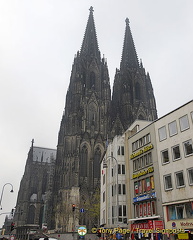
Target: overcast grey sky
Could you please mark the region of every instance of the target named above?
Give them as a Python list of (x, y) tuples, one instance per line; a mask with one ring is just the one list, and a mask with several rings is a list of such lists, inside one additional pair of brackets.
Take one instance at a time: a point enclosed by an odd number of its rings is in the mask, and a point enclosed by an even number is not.
[[(5, 183), (11, 183), (14, 187), (14, 193), (10, 193), (10, 185), (5, 186), (2, 202), (3, 209), (0, 213), (10, 211), (15, 205), (20, 182), (23, 174), (28, 152), (31, 145), (31, 138), (35, 139), (34, 146), (56, 148), (59, 128), (62, 115), (64, 109), (66, 92), (69, 84), (70, 74), (74, 56), (81, 46), (88, 18), (90, 5), (94, 7), (94, 15), (99, 47), (102, 56), (104, 54), (107, 60), (111, 82), (111, 87), (114, 79), (115, 69), (119, 68), (123, 44), (126, 16), (130, 21), (130, 25), (139, 59), (142, 59), (144, 67), (150, 74), (157, 104), (158, 116), (162, 116), (187, 102), (193, 98), (193, 0), (187, 0), (77, 0), (0, 0), (0, 7), (0, 138), (0, 194)], [(6, 215), (0, 215), (0, 227), (3, 223)]]

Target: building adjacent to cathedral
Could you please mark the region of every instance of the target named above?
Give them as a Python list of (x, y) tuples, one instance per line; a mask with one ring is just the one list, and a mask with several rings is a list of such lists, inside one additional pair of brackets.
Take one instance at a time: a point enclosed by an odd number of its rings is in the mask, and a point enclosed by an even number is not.
[[(66, 232), (73, 232), (78, 224), (85, 225), (89, 228), (99, 224), (99, 209), (93, 212), (93, 208), (97, 203), (98, 196), (100, 192), (100, 162), (104, 155), (106, 150), (106, 143), (118, 135), (122, 135), (136, 119), (147, 120), (154, 121), (157, 117), (157, 113), (154, 95), (149, 74), (145, 70), (142, 63), (139, 63), (129, 24), (129, 20), (126, 18), (126, 24), (122, 54), (120, 65), (120, 69), (116, 69), (113, 87), (112, 97), (107, 63), (106, 59), (101, 58), (101, 54), (99, 49), (93, 14), (93, 8), (91, 7), (81, 48), (75, 56), (72, 68), (69, 86), (66, 97), (65, 110), (61, 122), (58, 139), (56, 159), (53, 163), (55, 170), (52, 186), (51, 195), (48, 207), (52, 211), (48, 221), (49, 228), (59, 229)], [(37, 185), (31, 181), (31, 175), (24, 174), (26, 177), (25, 181), (29, 183), (29, 188), (25, 187), (24, 179), (19, 191), (17, 207), (19, 207), (21, 201), (25, 201), (26, 211), (26, 215), (22, 223), (27, 223), (28, 214), (31, 222), (32, 216), (30, 214), (31, 208), (28, 203), (35, 197), (40, 197), (44, 195), (44, 190), (39, 196), (37, 191), (32, 191)], [(25, 173), (30, 171), (30, 166), (27, 160)], [(72, 204), (76, 204), (75, 211), (72, 211)], [(84, 213), (80, 213), (79, 209), (85, 209)], [(41, 207), (37, 205), (36, 206), (40, 211)], [(40, 160), (39, 165), (44, 164)], [(25, 188), (25, 193), (21, 194)], [(34, 222), (38, 220), (34, 217)]]

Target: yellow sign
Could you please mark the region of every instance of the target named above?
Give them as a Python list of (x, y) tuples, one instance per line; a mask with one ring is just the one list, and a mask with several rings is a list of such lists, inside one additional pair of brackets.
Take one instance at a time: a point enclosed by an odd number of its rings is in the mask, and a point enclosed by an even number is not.
[(179, 233), (178, 235), (178, 239), (189, 239), (189, 237), (188, 233)]
[(151, 145), (146, 146), (142, 149), (141, 149), (137, 152), (130, 155), (130, 159), (132, 159), (152, 149), (153, 149), (153, 144), (149, 144)]
[(133, 175), (133, 179), (134, 179), (147, 174), (150, 173), (151, 173), (155, 170), (154, 169), (153, 167), (150, 167), (146, 169), (138, 172), (134, 174)]

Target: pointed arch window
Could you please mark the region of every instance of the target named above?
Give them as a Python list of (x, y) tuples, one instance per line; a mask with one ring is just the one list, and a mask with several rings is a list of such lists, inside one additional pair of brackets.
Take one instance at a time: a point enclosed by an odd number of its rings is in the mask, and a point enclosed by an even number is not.
[(137, 100), (140, 100), (141, 99), (141, 95), (140, 84), (137, 82), (135, 85), (135, 95)]
[(94, 88), (95, 90), (95, 73), (93, 71), (90, 73), (90, 77), (89, 82), (90, 80), (89, 84), (90, 88)]
[(44, 172), (43, 176), (42, 185), (42, 194), (45, 194), (47, 185), (47, 172)]
[(101, 151), (99, 147), (97, 147), (97, 148), (94, 155), (94, 159), (93, 170), (93, 174), (94, 178), (99, 178), (100, 176), (100, 163), (101, 155)]
[(89, 105), (89, 122), (90, 126), (94, 126), (95, 130), (97, 127), (97, 121), (98, 123), (97, 118), (98, 120), (97, 108), (96, 104), (93, 102), (92, 101)]
[(27, 221), (28, 224), (34, 224), (35, 216), (35, 206), (33, 205), (32, 204), (29, 208), (28, 216)]
[(87, 145), (84, 145), (81, 151), (80, 167), (80, 177), (87, 177), (87, 173), (88, 157), (88, 150), (86, 146)]

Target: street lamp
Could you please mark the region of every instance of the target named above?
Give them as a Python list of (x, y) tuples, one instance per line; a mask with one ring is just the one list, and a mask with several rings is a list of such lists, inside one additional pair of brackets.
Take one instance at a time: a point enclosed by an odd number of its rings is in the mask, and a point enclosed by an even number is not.
[(3, 186), (1, 194), (0, 203), (0, 208), (1, 206), (0, 210), (2, 210), (2, 199), (4, 191), (4, 189), (6, 185), (10, 185), (11, 187), (10, 193), (11, 192), (12, 194), (13, 190), (13, 185), (10, 183), (5, 183)]
[(115, 160), (116, 164), (116, 173), (115, 171), (116, 177), (116, 203), (117, 207), (116, 205), (117, 219), (117, 225), (118, 223), (119, 211), (119, 207), (118, 192), (118, 162), (116, 158), (112, 156), (107, 156), (106, 159), (106, 161), (109, 159)]

